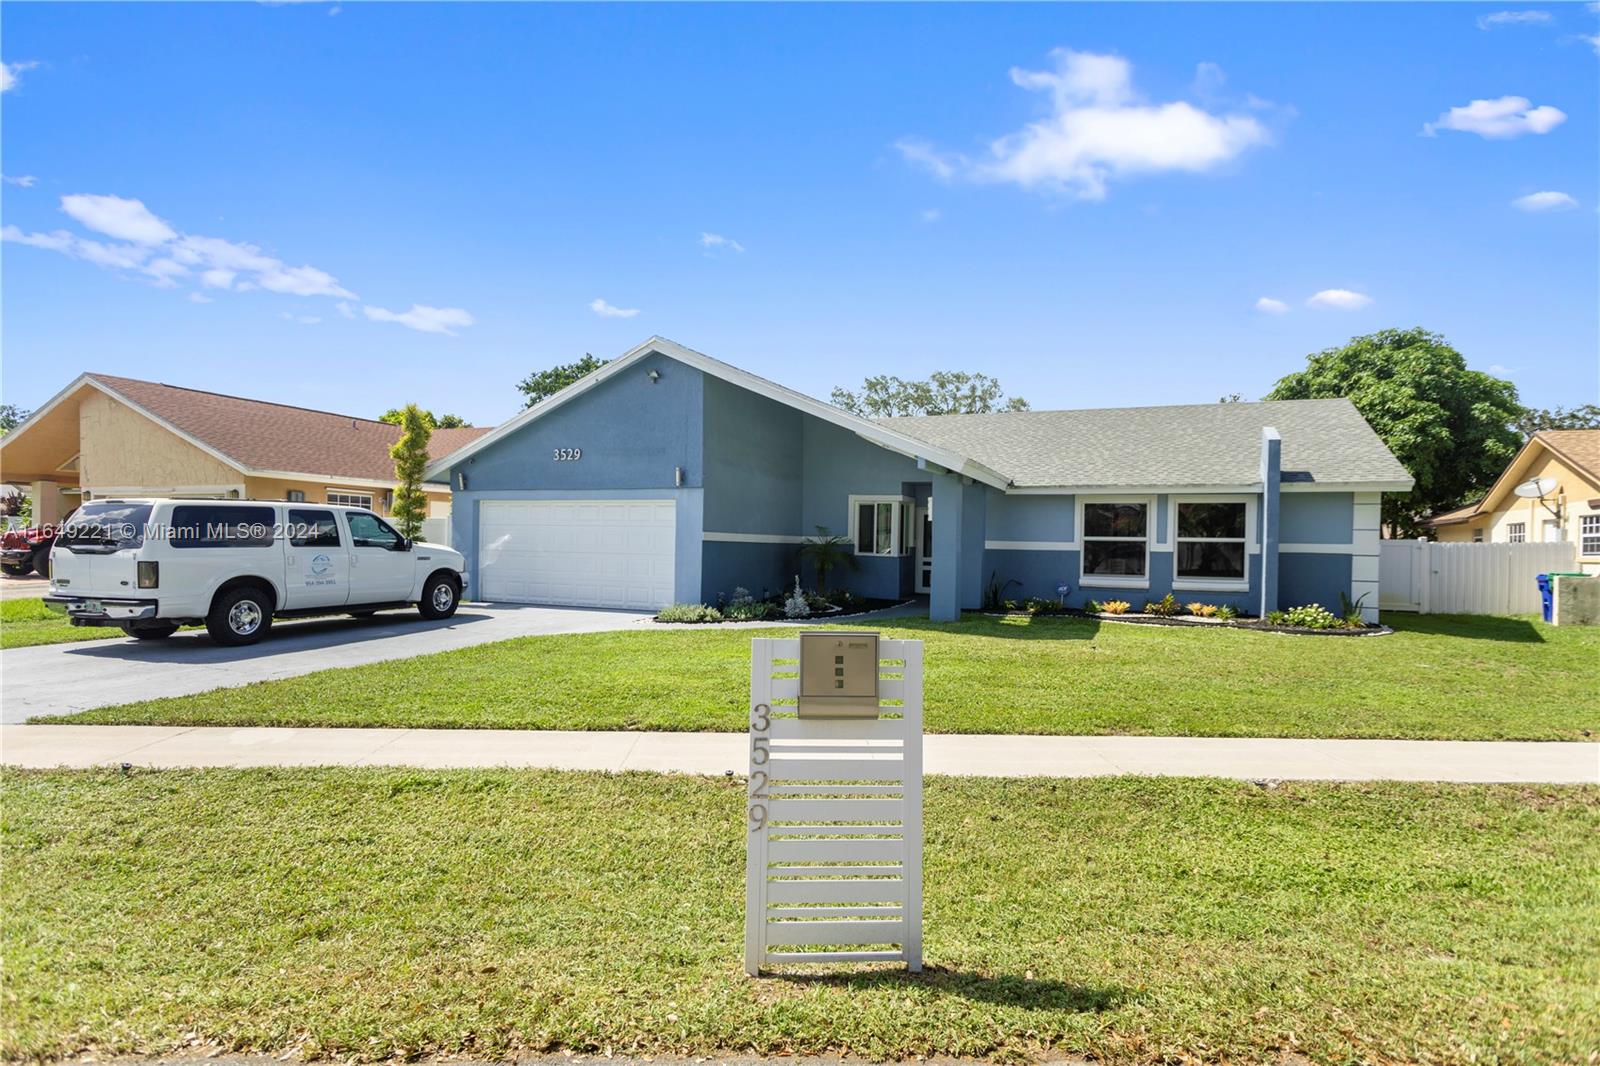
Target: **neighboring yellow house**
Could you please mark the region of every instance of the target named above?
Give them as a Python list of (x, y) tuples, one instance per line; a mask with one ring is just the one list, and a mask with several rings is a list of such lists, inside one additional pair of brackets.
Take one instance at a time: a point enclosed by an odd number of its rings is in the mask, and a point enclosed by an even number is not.
[[(1538, 432), (1524, 445), (1486, 495), (1475, 503), (1431, 518), (1430, 523), (1439, 541), (1499, 543), (1569, 541), (1576, 544), (1580, 569), (1600, 573), (1600, 429), (1594, 430), (1554, 430)], [(1516, 486), (1536, 478), (1550, 478), (1555, 484), (1555, 491), (1542, 500), (1519, 497), (1513, 491)]]
[[(390, 515), (394, 480), (388, 448), (400, 438), (400, 427), (377, 421), (109, 375), (83, 374), (0, 440), (0, 481), (29, 487), (38, 524), (64, 519), (83, 499), (114, 496), (169, 496), (287, 500), (362, 506)], [(486, 428), (436, 429), (429, 453), (436, 460), (490, 431)], [(451, 510), (448, 485), (428, 485), (429, 518), (445, 518)]]

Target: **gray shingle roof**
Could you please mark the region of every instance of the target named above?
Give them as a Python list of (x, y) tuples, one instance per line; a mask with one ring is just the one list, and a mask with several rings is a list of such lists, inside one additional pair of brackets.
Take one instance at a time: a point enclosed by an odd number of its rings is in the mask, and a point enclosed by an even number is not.
[(1348, 399), (1331, 399), (884, 418), (876, 421), (904, 434), (965, 455), (1011, 478), (1015, 487), (1239, 486), (1258, 482), (1262, 428), (1275, 427), (1282, 437), (1282, 475), (1284, 482), (1351, 483), (1411, 481), (1408, 474)]

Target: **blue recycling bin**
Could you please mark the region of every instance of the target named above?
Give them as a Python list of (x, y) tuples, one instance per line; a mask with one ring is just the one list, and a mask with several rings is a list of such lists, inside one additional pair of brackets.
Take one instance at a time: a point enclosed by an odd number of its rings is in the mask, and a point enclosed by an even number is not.
[(1542, 617), (1544, 622), (1548, 623), (1552, 622), (1553, 606), (1553, 593), (1551, 577), (1548, 573), (1537, 574), (1537, 581), (1540, 592), (1542, 608)]

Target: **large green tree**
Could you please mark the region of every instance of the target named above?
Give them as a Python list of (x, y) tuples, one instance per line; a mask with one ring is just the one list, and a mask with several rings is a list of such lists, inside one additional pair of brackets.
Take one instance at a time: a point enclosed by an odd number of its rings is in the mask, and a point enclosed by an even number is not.
[(1523, 412), (1514, 384), (1468, 368), (1465, 359), (1440, 336), (1420, 328), (1384, 330), (1310, 356), (1307, 368), (1282, 378), (1266, 398), (1272, 400), (1348, 397), (1415, 479), (1415, 488), (1408, 494), (1385, 494), (1382, 519), (1397, 535), (1407, 537), (1425, 535), (1424, 518), (1431, 513), (1456, 507), (1488, 488), (1520, 446), (1520, 437), (1513, 424)]
[(392, 514), (402, 535), (413, 540), (420, 533), (427, 509), (427, 497), (422, 488), (423, 475), (428, 462), (428, 446), (432, 430), (418, 405), (410, 404), (401, 410), (402, 436), (390, 449), (390, 456), (395, 462), (396, 487), (392, 509)]
[[(466, 420), (453, 414), (435, 415), (430, 410), (417, 408), (430, 429), (457, 428), (468, 426)], [(406, 408), (395, 408), (387, 411), (379, 417), (379, 421), (396, 425), (403, 425)]]
[(832, 390), (831, 399), (835, 405), (862, 417), (879, 417), (1029, 410), (1029, 403), (1021, 397), (1005, 397), (999, 380), (981, 373), (939, 371), (933, 373), (929, 379), (909, 381), (886, 375), (867, 377), (859, 392), (837, 387)]
[(583, 377), (605, 365), (609, 361), (600, 359), (586, 352), (581, 359), (569, 364), (558, 365), (542, 371), (534, 372), (517, 385), (525, 397), (524, 407), (529, 407), (565, 388)]

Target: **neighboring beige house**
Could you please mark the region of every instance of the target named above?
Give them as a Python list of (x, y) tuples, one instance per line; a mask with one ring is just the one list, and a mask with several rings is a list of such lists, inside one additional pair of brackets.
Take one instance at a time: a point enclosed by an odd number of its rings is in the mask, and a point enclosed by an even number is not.
[[(1486, 495), (1478, 502), (1429, 519), (1438, 541), (1499, 543), (1569, 541), (1577, 545), (1577, 556), (1581, 569), (1600, 572), (1600, 430), (1553, 430), (1536, 433), (1521, 449)], [(1535, 478), (1551, 478), (1556, 490), (1543, 500), (1518, 497), (1513, 491), (1516, 486)]]
[[(122, 377), (85, 373), (0, 439), (0, 481), (29, 487), (36, 523), (62, 520), (82, 499), (113, 496), (168, 496), (286, 500), (365, 506), (389, 515), (395, 478), (388, 450), (400, 437), (400, 427), (383, 422)], [(436, 460), (490, 431), (486, 428), (436, 429), (429, 453)], [(429, 518), (450, 515), (450, 489), (443, 483), (428, 486)]]

